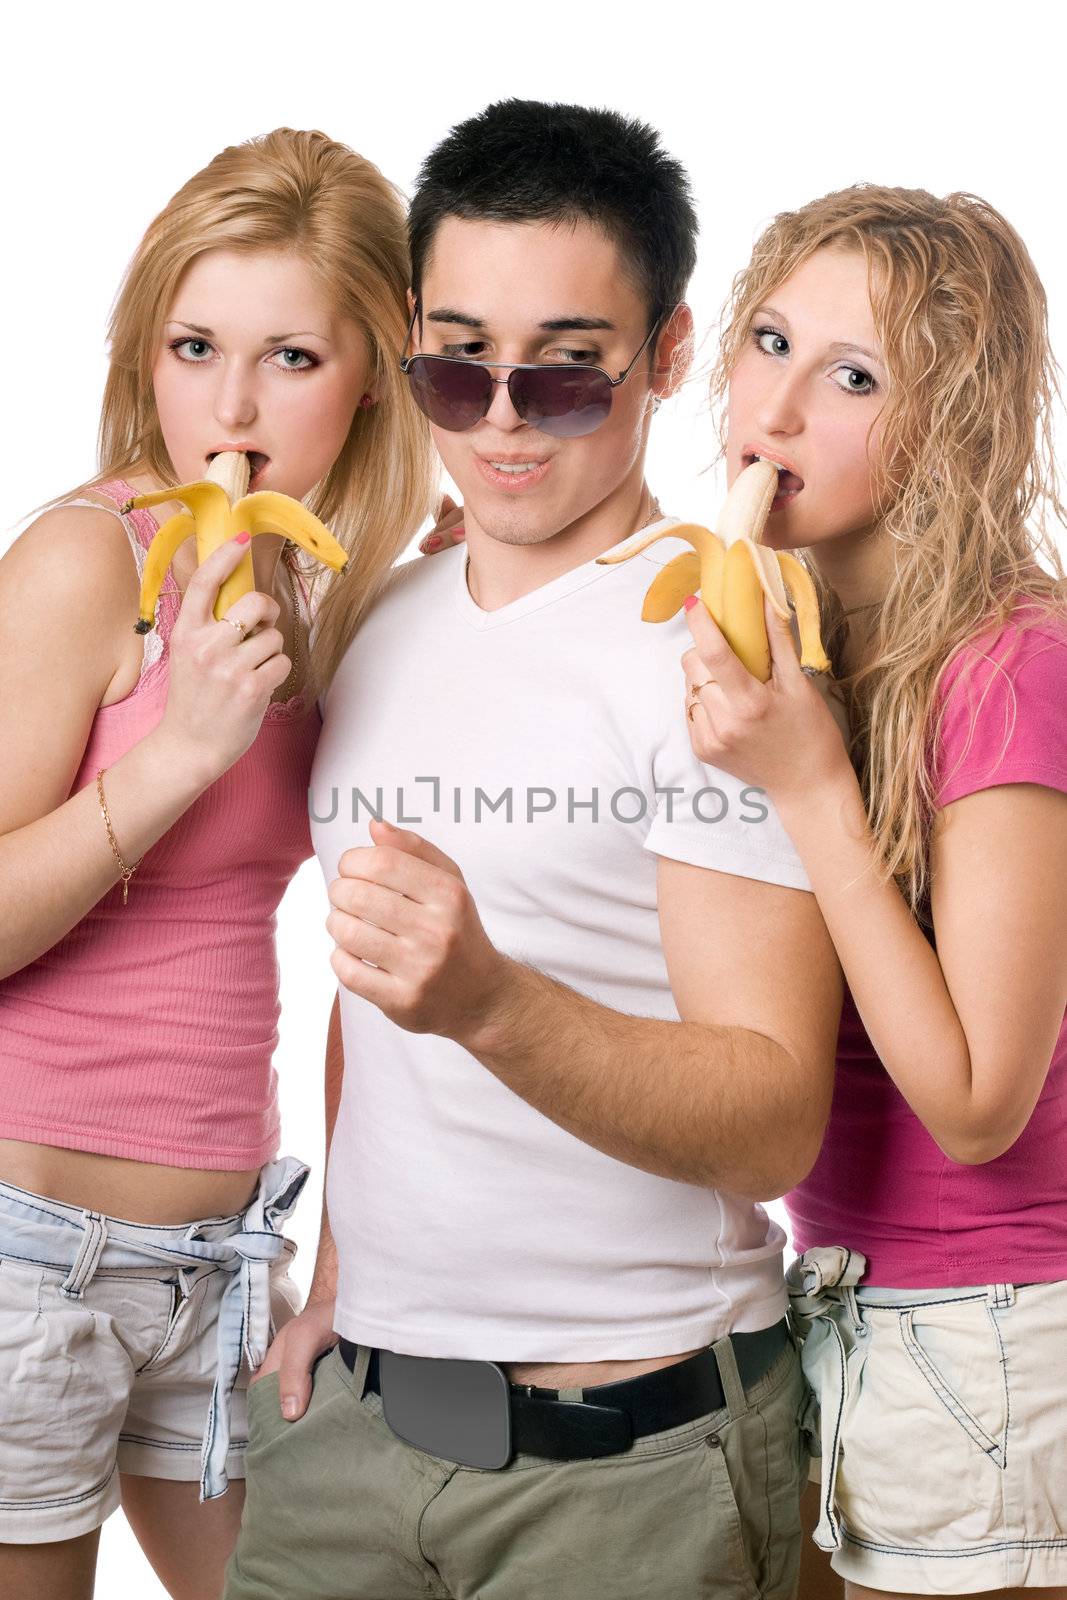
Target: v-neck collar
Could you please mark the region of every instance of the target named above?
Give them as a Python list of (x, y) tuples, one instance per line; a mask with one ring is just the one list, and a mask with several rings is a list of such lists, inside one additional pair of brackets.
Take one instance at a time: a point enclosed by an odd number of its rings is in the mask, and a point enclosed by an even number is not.
[[(509, 624), (552, 604), (618, 569), (598, 564), (598, 556), (564, 573), (504, 606), (488, 611), (478, 606), (470, 592), (468, 584), (469, 552), (463, 550), (456, 565), (455, 601), (461, 615), (472, 628), (482, 631)], [(601, 556), (616, 552), (639, 537), (660, 531), (679, 522), (676, 517), (665, 516), (620, 540), (600, 553)]]

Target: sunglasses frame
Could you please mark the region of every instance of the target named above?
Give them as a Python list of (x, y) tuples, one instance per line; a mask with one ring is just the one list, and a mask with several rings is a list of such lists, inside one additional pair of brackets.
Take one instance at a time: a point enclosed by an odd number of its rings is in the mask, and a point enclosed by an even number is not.
[[(466, 358), (416, 352), (409, 356), (405, 355), (421, 308), (416, 300), (399, 362), (401, 372), (410, 379), (414, 361), (419, 360), (439, 362), (486, 369), (490, 384), (508, 386), (512, 405), (521, 417), (510, 389), (512, 373), (528, 369), (539, 371), (558, 366), (566, 372), (591, 372), (604, 378), (612, 390), (622, 384), (630, 375), (641, 356), (670, 317), (662, 316), (653, 323), (641, 345), (625, 369), (614, 378), (603, 368), (590, 363), (515, 363), (471, 360)], [(484, 420), (492, 406), (492, 390), (483, 415), (465, 428), (445, 431), (467, 432)], [(508, 367), (508, 377), (501, 379), (493, 378), (488, 369)], [(537, 429), (537, 424), (527, 424)]]

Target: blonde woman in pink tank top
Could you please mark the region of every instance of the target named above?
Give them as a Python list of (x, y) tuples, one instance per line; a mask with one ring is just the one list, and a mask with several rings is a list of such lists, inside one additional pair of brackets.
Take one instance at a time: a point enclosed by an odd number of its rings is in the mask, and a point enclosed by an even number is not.
[[(160, 1578), (177, 1600), (217, 1595), (241, 1514), (246, 1384), (276, 1327), (297, 1309), (280, 1225), (295, 1204), (308, 1169), (279, 1155), (273, 1057), (278, 1009), (273, 913), (296, 867), (311, 854), (306, 788), (320, 723), (317, 702), (376, 587), (429, 510), (433, 485), (429, 438), (396, 365), (407, 325), (407, 252), (402, 199), (369, 162), (322, 134), (282, 129), (224, 151), (183, 186), (150, 225), (131, 262), (112, 315), (98, 476), (39, 515), (0, 560), (0, 652), (5, 690), (0, 718), (0, 1412), (0, 1592), (72, 1600), (91, 1594), (100, 1524), (120, 1503)], [(214, 621), (216, 593), (248, 547), (233, 540), (197, 570), (193, 541), (181, 546), (162, 589), (154, 632), (134, 634), (144, 556), (159, 523), (181, 506), (126, 511), (135, 494), (202, 478), (215, 452), (248, 452), (254, 488), (272, 488), (308, 503), (351, 554), (344, 578), (300, 569), (279, 536), (255, 538), (255, 588)]]
[(718, 373), (730, 478), (757, 454), (782, 469), (764, 542), (801, 553), (820, 591), (827, 647), (852, 702), (850, 751), (797, 663), (788, 632), (767, 612), (776, 663), (768, 686), (749, 677), (701, 606), (687, 601), (695, 649), (683, 657), (693, 699), (692, 746), (701, 759), (767, 791), (800, 854), (844, 970), (843, 1006), (827, 1135), (814, 1169), (786, 1199), (799, 1256), (787, 1276), (811, 1396), (807, 1428), (816, 1455), (801, 1590), (804, 1600), (889, 1600), (911, 1594), (1067, 1597), (1067, 605), (1067, 580), (1051, 528), (1064, 521), (1050, 439), (1055, 380), (1043, 287), (1021, 238), (999, 213), (975, 196), (856, 185), (773, 219), (733, 286)]

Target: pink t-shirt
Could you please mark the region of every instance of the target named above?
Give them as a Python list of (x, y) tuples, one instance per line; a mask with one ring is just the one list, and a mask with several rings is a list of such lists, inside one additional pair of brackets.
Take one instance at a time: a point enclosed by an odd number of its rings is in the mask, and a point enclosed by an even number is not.
[[(996, 1160), (977, 1166), (958, 1165), (943, 1154), (880, 1064), (846, 987), (837, 1051), (835, 1094), (825, 1142), (813, 1172), (786, 1199), (797, 1250), (844, 1244), (867, 1256), (865, 1283), (880, 1287), (931, 1288), (994, 1282), (1043, 1282), (1067, 1279), (1067, 1016), (1061, 1027), (1044, 1086), (1030, 1121), (1015, 1143)], [(930, 767), (939, 808), (981, 789), (1012, 783), (1035, 783), (1067, 793), (1067, 625), (1018, 608), (1009, 624), (987, 631), (956, 653), (945, 670), (938, 695), (945, 712)]]

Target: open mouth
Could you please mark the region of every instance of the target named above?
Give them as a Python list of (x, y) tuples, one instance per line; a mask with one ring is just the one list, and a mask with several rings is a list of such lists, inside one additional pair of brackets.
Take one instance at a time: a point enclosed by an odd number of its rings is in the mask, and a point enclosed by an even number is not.
[(746, 467), (758, 460), (763, 460), (774, 466), (778, 472), (778, 491), (772, 504), (771, 511), (777, 511), (794, 499), (804, 489), (804, 480), (795, 472), (771, 456), (753, 452), (745, 452), (742, 456), (742, 466)]
[[(270, 460), (269, 456), (259, 451), (251, 450), (246, 452), (250, 468), (249, 491), (255, 486), (257, 480), (261, 478)], [(213, 451), (208, 454), (208, 462), (212, 461), (221, 452)]]

